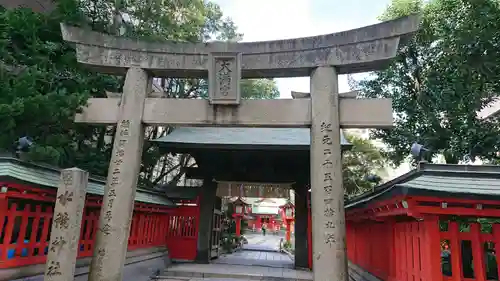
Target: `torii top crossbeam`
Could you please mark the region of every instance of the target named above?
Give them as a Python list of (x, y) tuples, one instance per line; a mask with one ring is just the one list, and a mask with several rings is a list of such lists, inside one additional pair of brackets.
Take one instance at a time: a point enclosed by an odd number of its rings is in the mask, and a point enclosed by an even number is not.
[(210, 61), (209, 56), (213, 53), (241, 53), (241, 78), (264, 78), (309, 76), (311, 69), (320, 65), (335, 65), (339, 74), (372, 71), (382, 68), (389, 60), (395, 56), (400, 41), (416, 31), (420, 20), (417, 15), (410, 16), (352, 30), (317, 36), (292, 39), (243, 43), (221, 42), (199, 43), (192, 43), (166, 42), (156, 43), (137, 41), (129, 38), (117, 37), (73, 27), (62, 25), (62, 32), (64, 40), (78, 44), (77, 53), (78, 62), (97, 67), (100, 72), (113, 73), (125, 73), (127, 68), (133, 65), (150, 71), (158, 77), (181, 77), (200, 78), (207, 77)]

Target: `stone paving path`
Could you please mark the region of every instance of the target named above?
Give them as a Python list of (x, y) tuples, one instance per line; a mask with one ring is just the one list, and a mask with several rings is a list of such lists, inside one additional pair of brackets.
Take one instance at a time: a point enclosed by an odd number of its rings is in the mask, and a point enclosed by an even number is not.
[(257, 251), (246, 251), (244, 250), (233, 253), (229, 255), (224, 255), (212, 261), (213, 264), (224, 264), (239, 265), (256, 266), (260, 266), (282, 268), (294, 268), (294, 261), (286, 254), (277, 252)]
[(245, 244), (243, 247), (244, 250), (263, 251), (279, 251), (279, 246), (280, 240), (285, 237), (278, 235), (268, 235), (264, 236), (261, 234), (255, 234), (251, 233), (244, 236), (248, 239), (248, 244)]

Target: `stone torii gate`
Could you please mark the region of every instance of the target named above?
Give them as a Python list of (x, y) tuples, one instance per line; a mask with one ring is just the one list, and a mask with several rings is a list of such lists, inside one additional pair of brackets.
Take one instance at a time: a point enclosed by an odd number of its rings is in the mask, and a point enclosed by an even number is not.
[[(319, 36), (286, 40), (244, 43), (215, 42), (207, 43), (152, 43), (112, 36), (65, 25), (61, 25), (64, 40), (75, 43), (78, 61), (100, 72), (127, 75), (121, 98), (91, 98), (82, 114), (76, 115), (76, 122), (117, 126), (114, 144), (89, 280), (121, 281), (124, 261), (144, 138), (144, 125), (271, 127), (311, 127), (311, 176), (313, 231), (314, 281), (344, 281), (348, 280), (347, 269), (340, 136), (340, 128), (379, 128), (392, 126), (391, 100), (343, 98), (338, 93), (337, 75), (381, 69), (395, 56), (401, 39), (406, 38), (418, 29), (419, 16), (410, 16), (354, 30)], [(300, 77), (311, 76), (311, 98), (270, 100), (241, 100), (239, 83), (242, 78)], [(151, 89), (151, 77), (207, 78), (208, 75), (210, 100), (156, 98)]]

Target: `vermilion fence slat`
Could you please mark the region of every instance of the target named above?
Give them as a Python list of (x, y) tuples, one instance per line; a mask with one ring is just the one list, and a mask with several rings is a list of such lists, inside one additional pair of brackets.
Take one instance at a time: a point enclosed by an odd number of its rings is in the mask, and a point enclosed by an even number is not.
[(454, 222), (450, 222), (448, 227), (450, 235), (451, 255), (451, 259), (452, 277), (453, 281), (461, 281), (463, 277), (462, 267), (461, 262), (461, 247), (458, 236), (459, 232), (459, 227), (458, 223)]
[(480, 226), (477, 222), (470, 225), (470, 231), (472, 235), (472, 239), (471, 241), (472, 245), (473, 259), (474, 271), (475, 279), (478, 281), (486, 281), (486, 274), (485, 270), (486, 266), (485, 265), (484, 244), (481, 238)]

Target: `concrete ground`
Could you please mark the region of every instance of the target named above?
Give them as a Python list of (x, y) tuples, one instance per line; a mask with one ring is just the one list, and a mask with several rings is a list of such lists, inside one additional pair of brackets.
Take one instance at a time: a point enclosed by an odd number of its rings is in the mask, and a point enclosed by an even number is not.
[(280, 268), (293, 268), (294, 264), (293, 260), (287, 255), (279, 252), (259, 251), (252, 250), (252, 251), (243, 250), (227, 255), (223, 255), (217, 259), (213, 260), (212, 264), (240, 265), (253, 266), (258, 266)]
[(279, 251), (280, 240), (285, 238), (283, 235), (268, 235), (264, 236), (259, 233), (247, 233), (244, 235), (247, 239), (249, 244), (245, 244), (243, 247), (244, 250), (263, 251)]

